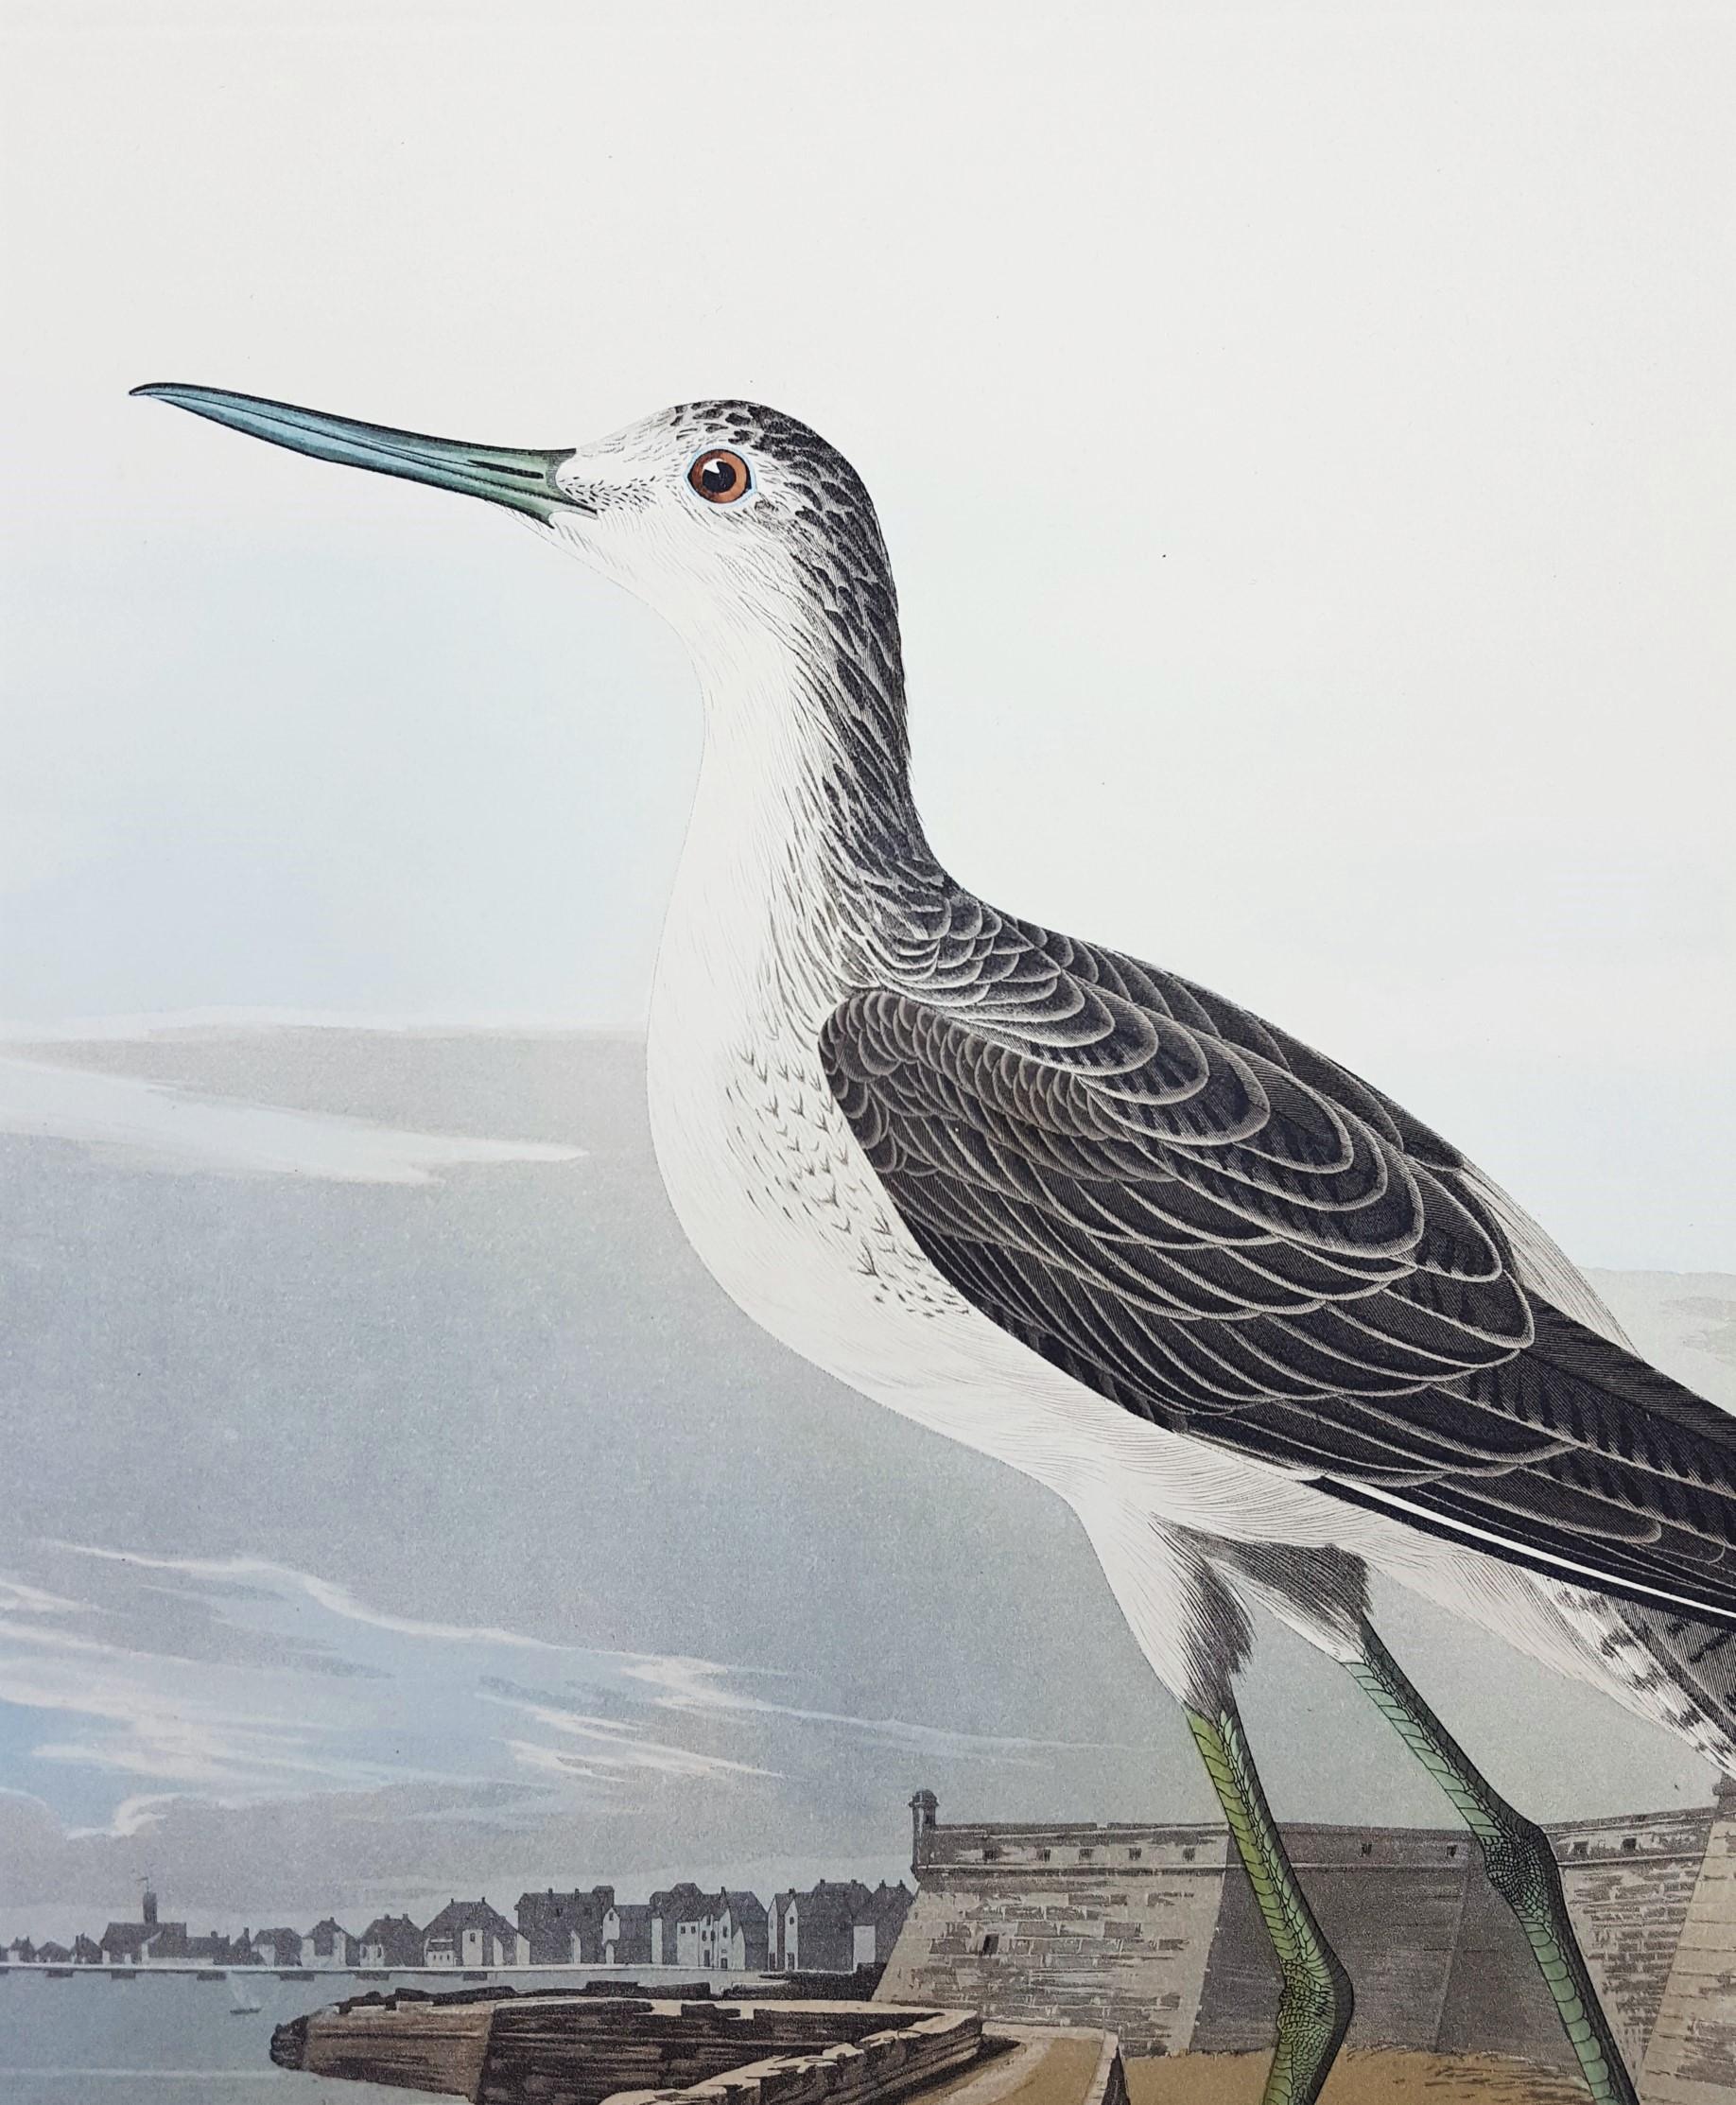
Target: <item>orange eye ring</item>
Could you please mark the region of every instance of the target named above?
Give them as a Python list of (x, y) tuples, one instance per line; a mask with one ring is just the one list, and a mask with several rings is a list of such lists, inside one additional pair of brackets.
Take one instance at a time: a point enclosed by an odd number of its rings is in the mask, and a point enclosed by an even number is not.
[(700, 455), (692, 463), (687, 473), (688, 483), (695, 493), (711, 504), (724, 505), (736, 502), (752, 491), (753, 479), (748, 464), (738, 454), (727, 449), (713, 449)]

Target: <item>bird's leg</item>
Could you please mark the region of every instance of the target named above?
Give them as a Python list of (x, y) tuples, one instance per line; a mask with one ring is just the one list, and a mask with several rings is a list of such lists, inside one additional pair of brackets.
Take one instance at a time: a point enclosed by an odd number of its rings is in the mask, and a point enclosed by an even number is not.
[(1282, 1982), (1277, 2012), (1277, 2042), (1262, 2096), (1262, 2105), (1313, 2105), (1349, 2025), (1354, 2005), (1351, 1981), (1323, 1935), (1298, 1883), (1273, 1818), (1233, 1700), (1225, 1696), (1210, 1714), (1188, 1707), (1186, 1716), (1212, 1782), (1276, 1956)]
[(1531, 1946), (1596, 2105), (1637, 2105), (1637, 2096), (1591, 1981), (1570, 1917), (1554, 1851), (1542, 1831), (1510, 1806), (1479, 1772), (1398, 1665), (1367, 1621), (1363, 1622), (1361, 1658), (1349, 1663), (1350, 1671), (1448, 1797), (1475, 1837), (1491, 1885), (1511, 1908)]

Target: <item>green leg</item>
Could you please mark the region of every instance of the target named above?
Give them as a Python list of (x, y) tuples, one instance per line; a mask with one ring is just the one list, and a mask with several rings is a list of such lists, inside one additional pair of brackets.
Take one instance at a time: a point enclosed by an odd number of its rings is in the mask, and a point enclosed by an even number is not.
[(1261, 2105), (1313, 2105), (1350, 2023), (1354, 1999), (1350, 1980), (1325, 1939), (1299, 1887), (1274, 1821), (1235, 1707), (1227, 1696), (1214, 1717), (1188, 1708), (1187, 1719), (1220, 1800), (1239, 1856), (1249, 1880), (1276, 1956), (1282, 1981), (1277, 2012), (1277, 2041)]
[(1371, 1627), (1363, 1623), (1362, 1659), (1349, 1669), (1446, 1794), (1477, 1840), (1491, 1885), (1511, 1908), (1531, 1945), (1593, 2099), (1600, 2105), (1638, 2105), (1636, 2094), (1588, 1975), (1567, 1908), (1555, 1856), (1545, 1835), (1517, 1812), (1484, 1780), (1396, 1662)]

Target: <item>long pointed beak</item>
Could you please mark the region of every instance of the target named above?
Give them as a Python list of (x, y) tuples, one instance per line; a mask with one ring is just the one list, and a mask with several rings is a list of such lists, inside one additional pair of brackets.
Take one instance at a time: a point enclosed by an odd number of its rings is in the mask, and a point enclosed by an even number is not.
[(572, 448), (545, 451), (477, 445), (389, 428), (274, 401), (199, 386), (170, 383), (142, 386), (131, 391), (134, 395), (162, 400), (255, 437), (323, 460), (444, 488), (507, 507), (547, 523), (560, 510), (590, 508), (559, 488), (554, 479), (554, 468), (570, 457)]

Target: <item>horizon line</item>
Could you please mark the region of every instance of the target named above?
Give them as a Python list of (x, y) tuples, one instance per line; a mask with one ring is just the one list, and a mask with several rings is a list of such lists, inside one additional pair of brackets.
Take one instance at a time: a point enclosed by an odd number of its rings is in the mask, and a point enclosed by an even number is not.
[(346, 1030), (367, 1035), (581, 1036), (640, 1039), (646, 1035), (646, 1023), (599, 1023), (547, 1011), (443, 1012), (439, 1010), (404, 1012), (248, 1005), (209, 1005), (185, 1008), (65, 1017), (42, 1021), (0, 1017), (0, 1048), (57, 1043), (122, 1042), (174, 1035), (263, 1033), (297, 1030)]

